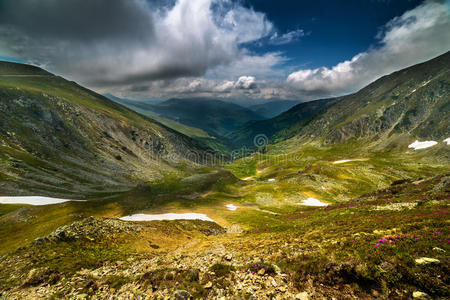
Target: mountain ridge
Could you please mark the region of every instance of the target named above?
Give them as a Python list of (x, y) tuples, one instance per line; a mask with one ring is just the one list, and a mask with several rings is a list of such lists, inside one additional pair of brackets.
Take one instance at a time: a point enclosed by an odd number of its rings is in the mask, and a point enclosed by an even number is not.
[(321, 137), (325, 143), (335, 143), (344, 142), (352, 138), (370, 138), (374, 140), (383, 137), (387, 138), (395, 134), (405, 134), (421, 138), (441, 138), (450, 136), (450, 127), (448, 123), (450, 116), (450, 98), (449, 94), (450, 78), (450, 51), (426, 62), (418, 64), (382, 77), (355, 93), (344, 97), (328, 108), (298, 132), (297, 136), (301, 138), (308, 138)]
[(247, 146), (252, 146), (253, 138), (259, 134), (266, 135), (269, 143), (274, 143), (294, 137), (305, 141), (320, 140), (326, 143), (343, 143), (353, 138), (364, 139), (379, 143), (396, 135), (409, 135), (419, 138), (446, 138), (450, 136), (450, 127), (447, 121), (450, 117), (450, 103), (449, 99), (450, 73), (450, 51), (433, 59), (381, 77), (355, 93), (341, 97), (312, 101), (299, 104), (278, 116), (271, 119), (247, 123), (226, 136), (229, 140), (234, 140), (236, 145), (243, 144)]
[[(212, 151), (204, 145), (149, 118), (133, 111), (75, 83), (50, 74), (40, 68), (0, 62), (0, 68), (3, 74), (0, 84), (0, 159), (2, 183), (0, 187), (3, 193), (27, 194), (33, 191), (50, 195), (65, 195), (79, 192), (83, 194), (101, 193), (107, 189), (113, 191), (129, 189), (141, 182), (159, 177), (169, 170), (180, 172), (177, 165), (185, 161), (193, 169), (197, 163), (203, 163), (204, 153)], [(19, 71), (12, 76), (7, 76), (15, 66)], [(21, 72), (21, 76), (14, 76)]]
[(236, 104), (214, 99), (200, 99), (196, 98), (190, 99), (173, 98), (152, 106), (153, 110), (160, 115), (177, 121), (186, 125), (202, 129), (211, 134), (217, 136), (223, 136), (228, 132), (250, 120), (260, 120), (265, 118), (260, 116), (251, 110)]

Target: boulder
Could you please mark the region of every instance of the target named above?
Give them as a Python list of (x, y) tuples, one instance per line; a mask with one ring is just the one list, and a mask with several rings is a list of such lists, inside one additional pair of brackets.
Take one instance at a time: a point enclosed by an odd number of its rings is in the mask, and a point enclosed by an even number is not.
[(429, 296), (425, 293), (420, 291), (414, 291), (413, 294), (413, 298), (418, 299), (427, 299), (428, 297)]
[(308, 293), (306, 292), (301, 292), (295, 295), (295, 300), (309, 300), (309, 298), (310, 298)]

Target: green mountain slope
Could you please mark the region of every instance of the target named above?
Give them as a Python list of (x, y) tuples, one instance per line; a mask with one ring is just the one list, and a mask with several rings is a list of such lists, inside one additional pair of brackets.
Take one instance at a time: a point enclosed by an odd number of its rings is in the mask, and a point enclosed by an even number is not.
[(253, 146), (253, 138), (260, 134), (267, 136), (270, 142), (275, 143), (295, 136), (305, 140), (319, 140), (325, 143), (344, 143), (354, 138), (362, 139), (364, 143), (369, 143), (383, 147), (388, 146), (393, 146), (399, 143), (403, 146), (417, 139), (431, 139), (440, 140), (450, 137), (450, 128), (449, 124), (450, 114), (450, 52), (434, 59), (382, 77), (356, 93), (339, 98), (319, 100), (299, 104), (273, 119), (250, 122), (225, 136), (236, 145)]
[(318, 138), (326, 143), (338, 143), (347, 141), (354, 138), (377, 144), (383, 144), (396, 138), (407, 137), (404, 142), (412, 142), (415, 138), (440, 140), (450, 137), (450, 52), (431, 60), (396, 72), (381, 78), (354, 94), (344, 97), (315, 118), (306, 126), (300, 128), (297, 134), (300, 138), (314, 139)]
[(172, 119), (161, 116), (153, 110), (154, 102), (146, 101), (140, 101), (124, 99), (120, 98), (110, 95), (107, 96), (107, 97), (143, 115), (151, 118), (166, 126), (186, 135), (200, 142), (206, 146), (218, 151), (225, 153), (229, 152), (232, 147), (230, 142), (225, 139), (221, 137), (217, 137), (207, 133), (205, 130), (191, 126), (186, 125)]
[(168, 127), (193, 138), (206, 138), (211, 137), (204, 130), (197, 128), (185, 125), (173, 120), (166, 118), (160, 116), (152, 110), (151, 111), (151, 106), (155, 104), (154, 102), (132, 100), (124, 99), (110, 95), (105, 95), (110, 99), (123, 105), (143, 115), (151, 118)]
[(194, 140), (74, 83), (46, 72), (38, 68), (14, 63), (0, 62), (0, 156), (0, 194), (26, 194), (41, 193), (53, 195), (63, 195), (76, 193), (78, 198), (84, 195), (125, 190), (142, 182), (158, 177), (167, 172), (184, 170), (196, 165), (187, 159), (200, 160), (206, 148)]
[(254, 147), (254, 138), (262, 134), (268, 138), (268, 142), (274, 142), (294, 136), (302, 126), (315, 116), (322, 110), (338, 100), (336, 98), (306, 102), (299, 104), (278, 116), (267, 120), (253, 121), (247, 123), (227, 135), (226, 138), (233, 142), (234, 145), (241, 146)]
[(242, 107), (238, 105), (218, 100), (208, 99), (171, 99), (159, 104), (153, 105), (148, 108), (161, 116), (195, 128), (199, 128), (211, 135), (216, 136), (222, 136), (251, 120), (258, 120), (265, 119), (249, 109)]
[(249, 109), (253, 111), (259, 115), (264, 117), (267, 118), (272, 118), (288, 110), (294, 106), (300, 103), (301, 103), (301, 101), (289, 100), (274, 100), (276, 101), (272, 101), (260, 104), (253, 105), (248, 107)]

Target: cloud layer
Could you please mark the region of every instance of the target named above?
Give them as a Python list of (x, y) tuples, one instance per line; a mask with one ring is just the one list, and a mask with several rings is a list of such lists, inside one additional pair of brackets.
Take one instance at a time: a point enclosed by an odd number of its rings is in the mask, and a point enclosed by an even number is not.
[(385, 24), (377, 37), (377, 44), (348, 60), (331, 67), (298, 70), (293, 73), (285, 53), (272, 51), (255, 53), (250, 50), (252, 44), (267, 44), (280, 50), (282, 46), (308, 37), (304, 30), (298, 29), (283, 33), (279, 32), (265, 14), (243, 6), (240, 1), (224, 0), (64, 0), (0, 0), (0, 55), (21, 59), (36, 64), (102, 92), (114, 93), (118, 96), (140, 98), (161, 98), (197, 96), (242, 99), (246, 98), (267, 99), (273, 98), (310, 99), (346, 94), (355, 91), (381, 76), (441, 54), (450, 49), (450, 24), (449, 1), (428, 1)]
[(313, 69), (302, 69), (292, 73), (287, 77), (287, 82), (290, 87), (296, 90), (298, 94), (308, 97), (319, 97), (345, 94), (359, 89), (378, 78), (392, 72), (426, 60), (450, 50), (450, 15), (448, 2), (427, 1), (414, 9), (406, 12), (401, 16), (395, 18), (385, 25), (378, 35), (380, 46), (358, 54), (351, 59), (340, 63), (331, 68), (324, 67)]
[(0, 16), (1, 24), (0, 37), (3, 42), (0, 48), (5, 53), (13, 53), (31, 62), (42, 64), (51, 69), (94, 86), (102, 86), (128, 84), (156, 80), (195, 76), (200, 76), (212, 68), (243, 59), (250, 55), (240, 48), (241, 44), (254, 41), (273, 33), (273, 24), (266, 19), (264, 14), (226, 0), (178, 0), (172, 5), (163, 6), (141, 0), (63, 0), (16, 0), (12, 1), (0, 0), (1, 10)]

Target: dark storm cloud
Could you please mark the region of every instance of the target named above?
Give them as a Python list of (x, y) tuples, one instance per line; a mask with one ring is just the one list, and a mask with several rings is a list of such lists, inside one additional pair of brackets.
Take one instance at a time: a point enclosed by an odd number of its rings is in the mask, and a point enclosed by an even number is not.
[(157, 80), (165, 80), (180, 77), (190, 77), (201, 76), (207, 71), (208, 67), (206, 64), (199, 64), (195, 62), (195, 63), (183, 65), (171, 65), (161, 66), (151, 72), (135, 73), (130, 74), (125, 77), (121, 77), (116, 79), (112, 78), (103, 78), (101, 75), (97, 78), (92, 80), (91, 83), (96, 86), (108, 86), (120, 84), (132, 84), (136, 82), (141, 82)]
[[(0, 0), (0, 55), (23, 59), (29, 62), (42, 65), (51, 71), (64, 75), (92, 87), (124, 85), (185, 77), (202, 76), (209, 70), (220, 65), (225, 65), (246, 55), (239, 45), (252, 40), (257, 40), (269, 34), (272, 24), (262, 14), (227, 0), (176, 0), (171, 1), (119, 0)], [(216, 6), (212, 11), (212, 6), (218, 3), (228, 4)]]
[(145, 41), (151, 37), (153, 26), (150, 16), (145, 10), (145, 3), (137, 1), (107, 0), (90, 0), (86, 1), (72, 0), (44, 0), (40, 1), (30, 0), (0, 0), (0, 19), (2, 24), (11, 26), (28, 35), (35, 38), (47, 39), (68, 40), (79, 42), (96, 42), (103, 39)]

